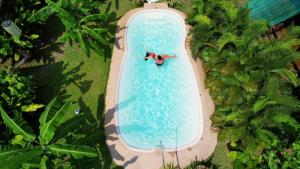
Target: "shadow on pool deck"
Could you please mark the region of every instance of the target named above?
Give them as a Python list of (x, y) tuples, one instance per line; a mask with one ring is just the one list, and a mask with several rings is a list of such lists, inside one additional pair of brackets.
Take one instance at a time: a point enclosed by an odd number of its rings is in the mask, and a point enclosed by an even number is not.
[[(117, 109), (118, 110), (125, 108), (132, 102), (136, 99), (136, 97), (132, 97), (128, 99), (119, 103), (112, 108), (108, 110), (105, 114), (105, 124), (108, 124), (114, 119), (115, 113), (117, 113)], [(109, 125), (104, 125), (105, 127), (105, 131), (106, 139), (112, 141), (118, 140), (120, 138), (113, 136), (118, 134), (117, 126), (113, 124), (111, 124)], [(124, 161), (126, 159), (119, 153), (118, 153), (115, 146), (117, 145), (113, 144), (108, 146), (111, 152), (111, 156), (115, 159), (120, 161)], [(135, 162), (138, 158), (138, 156), (134, 156), (134, 157), (124, 162), (122, 167), (126, 168), (127, 167), (131, 164)]]

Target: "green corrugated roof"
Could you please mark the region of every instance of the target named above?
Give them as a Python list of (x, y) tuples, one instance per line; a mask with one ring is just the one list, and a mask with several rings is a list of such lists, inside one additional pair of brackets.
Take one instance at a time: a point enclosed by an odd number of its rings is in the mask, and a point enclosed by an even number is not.
[(250, 10), (251, 9), (250, 17), (254, 19), (264, 19), (268, 21), (271, 26), (277, 24), (286, 20), (300, 13), (300, 0), (249, 0), (247, 6)]

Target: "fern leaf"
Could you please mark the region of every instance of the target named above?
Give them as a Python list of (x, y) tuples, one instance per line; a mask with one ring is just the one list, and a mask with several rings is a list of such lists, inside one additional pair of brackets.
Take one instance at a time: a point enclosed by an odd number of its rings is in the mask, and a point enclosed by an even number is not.
[(64, 156), (71, 156), (77, 159), (84, 157), (97, 157), (98, 155), (97, 151), (93, 148), (89, 146), (81, 145), (60, 144), (59, 144), (52, 144), (48, 146), (49, 150), (53, 153), (59, 157)]
[(256, 132), (257, 137), (262, 141), (268, 144), (273, 144), (271, 143), (275, 140), (278, 140), (278, 138), (275, 134), (268, 130), (264, 129), (256, 129), (255, 134)]
[(225, 9), (227, 17), (228, 17), (231, 22), (234, 22), (238, 17), (238, 12), (239, 8), (237, 8), (235, 4), (229, 1), (222, 1), (221, 4), (221, 6)]
[(203, 15), (196, 15), (194, 18), (195, 21), (199, 24), (209, 26), (212, 24), (212, 20), (207, 16)]
[(285, 105), (284, 106), (292, 108), (295, 112), (296, 111), (300, 109), (300, 102), (297, 98), (290, 96), (282, 95), (278, 95), (280, 96), (273, 97), (272, 100), (273, 102), (274, 100), (275, 104), (281, 105)]
[(290, 71), (291, 70), (283, 69), (276, 69), (271, 71), (279, 75), (292, 84), (296, 87), (299, 85), (299, 80), (296, 74)]
[(280, 125), (284, 125), (283, 126), (287, 125), (294, 128), (294, 129), (298, 130), (300, 127), (300, 125), (294, 118), (287, 114), (283, 113), (275, 113), (277, 114), (271, 117), (273, 121)]
[(272, 101), (270, 101), (268, 97), (263, 96), (259, 98), (253, 106), (252, 110), (254, 111), (252, 112), (257, 112), (261, 110), (267, 106), (268, 105), (276, 103)]
[(27, 124), (28, 123), (21, 118), (23, 117), (17, 116), (13, 119), (8, 116), (6, 112), (5, 112), (1, 106), (0, 107), (0, 112), (3, 120), (6, 125), (11, 129), (14, 134), (21, 135), (23, 136), (25, 140), (30, 141), (36, 140), (35, 139), (36, 137), (29, 125)]

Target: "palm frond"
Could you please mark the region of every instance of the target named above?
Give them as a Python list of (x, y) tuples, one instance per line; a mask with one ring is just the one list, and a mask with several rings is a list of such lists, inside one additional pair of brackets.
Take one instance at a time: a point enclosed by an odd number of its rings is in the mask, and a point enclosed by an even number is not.
[(270, 71), (272, 72), (279, 75), (281, 77), (285, 80), (292, 84), (296, 87), (300, 84), (299, 78), (297, 77), (296, 73), (293, 72), (289, 70), (281, 68), (282, 69), (277, 69)]
[(233, 43), (231, 44), (236, 45), (237, 41), (238, 41), (238, 37), (237, 36), (233, 34), (228, 32), (229, 33), (226, 33), (220, 37), (218, 41), (217, 40), (218, 48), (219, 52), (221, 52), (225, 46), (226, 45), (230, 43)]

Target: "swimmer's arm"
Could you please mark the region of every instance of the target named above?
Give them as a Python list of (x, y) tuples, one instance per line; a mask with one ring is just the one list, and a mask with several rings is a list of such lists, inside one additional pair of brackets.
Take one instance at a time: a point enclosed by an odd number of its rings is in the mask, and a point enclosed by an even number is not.
[(171, 56), (164, 54), (162, 55), (161, 55), (164, 59), (173, 58), (177, 57), (176, 56), (176, 54), (173, 56)]

